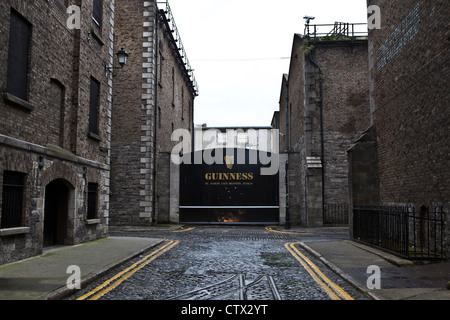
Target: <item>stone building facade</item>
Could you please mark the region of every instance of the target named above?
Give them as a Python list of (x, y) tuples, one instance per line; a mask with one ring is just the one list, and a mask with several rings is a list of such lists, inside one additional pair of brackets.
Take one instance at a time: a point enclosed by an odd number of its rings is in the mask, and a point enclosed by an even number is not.
[(280, 153), (286, 153), (287, 166), (282, 164), (287, 169), (289, 198), (285, 206), (289, 209), (289, 219), (291, 223), (314, 227), (336, 222), (327, 222), (328, 212), (339, 210), (345, 218), (348, 199), (348, 183), (347, 150), (369, 125), (369, 102), (367, 44), (367, 38), (316, 38), (314, 42), (310, 37), (296, 34), (294, 37), (289, 74), (283, 75), (278, 114), (280, 134)]
[[(407, 0), (403, 1), (369, 0), (368, 5), (377, 5), (381, 11), (381, 29), (374, 29), (369, 31), (370, 103), (371, 128), (358, 140), (350, 151), (349, 158), (353, 164), (350, 168), (353, 190), (351, 199), (355, 205), (364, 206), (374, 205), (407, 206), (415, 213), (435, 212), (436, 207), (449, 217), (450, 187), (450, 132), (449, 121), (450, 117), (449, 98), (450, 93), (449, 58), (449, 20), (450, 8), (447, 1)], [(449, 232), (447, 227), (446, 247), (448, 256), (450, 244)], [(367, 188), (359, 188), (363, 184)]]
[[(31, 1), (5, 0), (0, 3), (0, 54), (6, 58), (0, 69), (0, 193), (0, 264), (27, 258), (42, 253), (44, 247), (56, 245), (71, 245), (106, 237), (109, 212), (110, 149), (112, 87), (111, 76), (105, 73), (105, 65), (113, 63), (114, 0), (70, 1), (78, 10), (67, 13), (69, 1)], [(68, 22), (72, 18), (79, 22), (79, 28)]]
[(171, 194), (177, 194), (177, 168), (171, 164), (170, 155), (172, 149), (178, 142), (171, 142), (172, 132), (176, 129), (186, 129), (193, 133), (194, 100), (198, 93), (195, 79), (185, 53), (169, 3), (143, 1), (116, 1), (115, 30), (116, 45), (126, 49), (130, 56), (128, 65), (124, 68), (116, 71), (114, 78), (114, 94), (112, 152), (111, 225), (148, 225), (152, 223), (176, 222), (176, 214), (171, 219)]

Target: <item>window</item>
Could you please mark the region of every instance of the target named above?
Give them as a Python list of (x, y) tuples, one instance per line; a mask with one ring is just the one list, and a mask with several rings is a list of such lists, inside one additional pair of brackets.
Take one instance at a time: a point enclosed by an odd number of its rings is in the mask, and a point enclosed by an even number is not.
[(160, 130), (162, 121), (161, 118), (161, 109), (162, 108), (158, 107), (158, 127)]
[(222, 133), (218, 132), (217, 139), (218, 140), (216, 140), (219, 145), (226, 145), (227, 141), (227, 135), (226, 133)]
[(175, 107), (175, 69), (176, 68), (172, 67), (172, 106)]
[(87, 215), (87, 220), (96, 219), (97, 215), (97, 208), (98, 188), (98, 184), (96, 183), (88, 183), (88, 194)]
[(184, 120), (184, 87), (183, 85), (182, 90), (181, 106), (181, 119)]
[(69, 1), (71, 0), (57, 0), (55, 1), (57, 6), (65, 13), (66, 13), (67, 9), (70, 6)]
[(9, 171), (4, 171), (3, 178), (2, 206), (1, 225), (1, 229), (14, 228), (22, 226), (23, 202), (24, 187), (25, 175), (24, 173)]
[(90, 88), (90, 104), (89, 127), (89, 132), (92, 134), (98, 135), (99, 133), (98, 127), (99, 109), (100, 84), (97, 80), (91, 77)]
[(189, 101), (188, 117), (189, 123), (188, 122), (189, 128), (189, 130), (191, 130), (192, 120), (192, 103), (190, 99)]
[(102, 12), (103, 0), (94, 0), (93, 3), (93, 19), (100, 28), (102, 24)]
[(15, 96), (23, 100), (27, 101), (28, 68), (29, 62), (29, 55), (31, 32), (31, 26), (28, 21), (27, 21), (17, 13), (15, 11), (11, 11), (10, 23), (9, 46), (7, 72), (7, 83), (6, 92)]
[(53, 143), (58, 145), (62, 148), (66, 147), (64, 146), (65, 121), (65, 88), (59, 81), (55, 79), (51, 79), (50, 84), (50, 98), (48, 104), (52, 114), (53, 125), (52, 130), (56, 134), (58, 134), (57, 139), (53, 140)]
[(160, 52), (160, 58), (159, 69), (158, 84), (161, 88), (162, 86), (163, 69), (163, 65), (165, 60), (164, 55), (163, 57), (161, 50)]

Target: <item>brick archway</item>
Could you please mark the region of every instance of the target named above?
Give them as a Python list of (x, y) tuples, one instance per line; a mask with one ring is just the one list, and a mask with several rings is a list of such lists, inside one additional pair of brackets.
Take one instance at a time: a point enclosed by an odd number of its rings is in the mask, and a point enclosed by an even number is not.
[(77, 189), (79, 186), (79, 179), (70, 167), (62, 163), (56, 163), (46, 169), (43, 175), (42, 182), (43, 187), (47, 186), (52, 181), (60, 179), (64, 180), (71, 184), (71, 189)]

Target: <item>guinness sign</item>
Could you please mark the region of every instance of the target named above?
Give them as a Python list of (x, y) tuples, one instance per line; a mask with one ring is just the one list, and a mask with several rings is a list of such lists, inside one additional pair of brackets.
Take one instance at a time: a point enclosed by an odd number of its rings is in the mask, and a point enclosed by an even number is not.
[(252, 180), (254, 179), (254, 175), (251, 171), (250, 173), (206, 173), (205, 178), (208, 181), (237, 181), (247, 181)]
[(234, 161), (234, 156), (225, 156), (224, 159), (228, 169), (231, 170), (233, 169)]
[[(227, 155), (223, 158), (225, 162), (221, 164), (181, 164), (180, 171), (180, 222), (188, 224), (219, 224), (223, 223), (242, 224), (268, 224), (279, 223), (279, 175), (262, 175), (261, 170), (264, 166), (259, 160), (255, 163), (250, 163), (250, 159), (255, 159), (257, 151), (240, 149), (224, 149), (223, 153)], [(245, 153), (246, 163), (235, 162), (238, 153)]]

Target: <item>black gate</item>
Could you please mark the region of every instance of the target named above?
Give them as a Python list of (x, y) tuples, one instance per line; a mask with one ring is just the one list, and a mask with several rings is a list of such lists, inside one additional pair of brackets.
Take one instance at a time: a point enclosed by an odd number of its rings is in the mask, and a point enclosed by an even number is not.
[[(180, 170), (180, 223), (197, 224), (279, 224), (279, 174), (271, 175), (261, 175), (261, 168), (271, 165), (262, 165), (258, 151), (242, 149), (223, 149), (219, 159), (223, 159), (222, 163), (206, 164), (202, 160), (202, 164), (182, 164)], [(193, 159), (203, 159), (204, 152), (212, 153), (215, 158), (215, 151), (200, 151), (191, 155)]]

